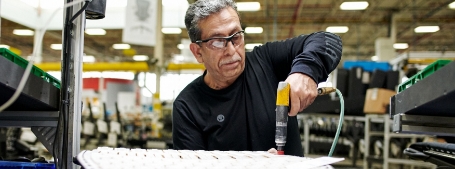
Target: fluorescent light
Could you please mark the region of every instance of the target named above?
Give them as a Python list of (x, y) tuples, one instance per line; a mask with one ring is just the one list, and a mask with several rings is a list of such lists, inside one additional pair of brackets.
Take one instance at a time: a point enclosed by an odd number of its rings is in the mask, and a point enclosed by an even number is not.
[(145, 61), (149, 59), (150, 58), (146, 55), (134, 55), (133, 58), (133, 60), (138, 61)]
[(129, 49), (132, 47), (128, 44), (113, 44), (113, 48), (116, 49)]
[(103, 29), (86, 29), (85, 32), (86, 34), (91, 35), (105, 35), (106, 33), (107, 32)]
[(21, 36), (32, 36), (34, 35), (34, 31), (27, 29), (14, 29), (13, 32), (13, 34)]
[(407, 49), (409, 47), (407, 43), (395, 43), (394, 45), (393, 43), (393, 48), (398, 49)]
[(450, 9), (455, 9), (455, 1), (453, 2), (448, 5)]
[(259, 34), (263, 32), (263, 28), (261, 27), (246, 27), (245, 29), (245, 33), (250, 34)]
[(83, 56), (83, 62), (91, 63), (95, 62), (95, 57), (91, 55), (85, 55), (87, 56)]
[(431, 33), (439, 31), (439, 26), (419, 26), (414, 29), (415, 33)]
[(10, 49), (10, 46), (9, 45), (1, 44), (0, 43), (0, 48), (3, 48)]
[(62, 44), (51, 44), (50, 48), (56, 50), (62, 50)]
[(368, 6), (369, 5), (368, 2), (364, 1), (356, 1), (352, 2), (344, 2), (340, 5), (340, 9), (343, 10), (365, 10)]
[(252, 48), (253, 50), (255, 46), (259, 46), (263, 44), (259, 43), (249, 43), (251, 44), (247, 44), (246, 43), (245, 48), (251, 50)]
[(326, 28), (326, 32), (337, 33), (344, 33), (348, 32), (349, 28), (346, 26), (330, 26)]
[(372, 56), (371, 59), (373, 61), (378, 61), (379, 59), (379, 57), (377, 56)]
[(162, 33), (167, 34), (181, 34), (182, 30), (179, 28), (163, 28), (161, 29)]
[(180, 49), (181, 50), (185, 48), (185, 45), (181, 44), (179, 44), (177, 45), (178, 49)]
[(260, 9), (260, 3), (258, 2), (239, 2), (235, 3), (237, 4), (237, 10), (240, 11), (259, 11)]

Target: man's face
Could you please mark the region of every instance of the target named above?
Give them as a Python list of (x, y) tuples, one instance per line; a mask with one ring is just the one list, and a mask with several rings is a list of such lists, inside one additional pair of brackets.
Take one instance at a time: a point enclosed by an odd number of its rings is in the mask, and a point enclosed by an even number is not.
[[(190, 45), (192, 51), (199, 63), (203, 63), (207, 70), (208, 78), (214, 78), (209, 80), (222, 81), (235, 79), (243, 72), (245, 65), (245, 53), (243, 35), (239, 33), (233, 36), (238, 38), (242, 36), (241, 40), (237, 39), (237, 44), (230, 41), (229, 40), (225, 47), (219, 48), (214, 48), (210, 42), (204, 42), (197, 44), (194, 43)], [(228, 37), (242, 30), (239, 18), (234, 9), (230, 8), (225, 8), (219, 12), (208, 17), (198, 23), (202, 33), (201, 40), (219, 37)]]

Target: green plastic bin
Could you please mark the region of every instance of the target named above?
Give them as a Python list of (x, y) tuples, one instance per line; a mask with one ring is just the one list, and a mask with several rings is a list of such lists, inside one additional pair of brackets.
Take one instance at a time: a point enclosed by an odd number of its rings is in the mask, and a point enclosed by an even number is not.
[(399, 92), (400, 92), (410, 87), (415, 84), (419, 81), (429, 76), (452, 61), (453, 60), (437, 60), (410, 78), (406, 81), (399, 85)]
[[(27, 66), (29, 62), (26, 60), (7, 49), (5, 48), (0, 48), (0, 55), (1, 55), (17, 65), (25, 69), (26, 69)], [(61, 82), (41, 69), (35, 66), (33, 66), (31, 70), (31, 74), (41, 78), (47, 82), (60, 89), (60, 84)]]

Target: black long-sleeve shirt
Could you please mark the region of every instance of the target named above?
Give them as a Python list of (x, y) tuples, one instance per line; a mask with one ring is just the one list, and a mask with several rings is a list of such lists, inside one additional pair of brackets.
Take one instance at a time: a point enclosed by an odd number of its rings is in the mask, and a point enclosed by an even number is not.
[[(173, 143), (175, 149), (237, 151), (247, 150), (256, 151), (265, 151), (276, 146), (274, 141), (275, 137), (275, 115), (277, 87), (279, 82), (285, 80), (289, 74), (298, 72), (306, 74), (313, 78), (316, 83), (325, 81), (331, 71), (336, 68), (341, 58), (342, 48), (342, 43), (339, 36), (325, 32), (318, 32), (308, 35), (303, 35), (282, 41), (272, 42), (256, 47), (250, 52), (246, 52), (245, 70), (231, 86), (220, 90), (211, 89), (203, 80), (206, 72), (184, 88), (174, 102), (173, 109)], [(303, 156), (300, 134), (296, 117), (288, 117), (287, 142), (284, 149), (285, 154)]]

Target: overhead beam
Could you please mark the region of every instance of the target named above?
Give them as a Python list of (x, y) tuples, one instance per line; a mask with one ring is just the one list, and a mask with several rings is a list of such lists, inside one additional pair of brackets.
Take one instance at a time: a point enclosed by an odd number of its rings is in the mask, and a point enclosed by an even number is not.
[[(142, 72), (149, 71), (149, 67), (147, 63), (145, 62), (119, 62), (113, 63), (105, 62), (101, 62), (99, 63), (84, 63), (83, 66), (83, 71), (135, 71)], [(34, 65), (45, 71), (60, 71), (61, 69), (61, 63), (59, 62), (50, 62), (46, 63), (36, 64)]]
[[(148, 62), (118, 62), (114, 63), (110, 62), (101, 62), (97, 63), (83, 63), (83, 72), (92, 71), (127, 71), (146, 72), (150, 71)], [(170, 63), (166, 66), (166, 70), (172, 71), (175, 70), (203, 70), (205, 69), (204, 65), (199, 63)], [(61, 66), (60, 62), (47, 62), (49, 63), (34, 64), (39, 68), (45, 71), (61, 71)]]
[[(430, 19), (430, 17), (431, 17), (437, 12), (444, 8), (447, 8), (448, 5), (454, 1), (452, 0), (448, 0), (444, 3), (443, 3), (435, 8), (434, 8), (426, 13), (426, 14), (419, 18), (416, 18), (416, 21), (410, 24), (405, 28), (400, 31), (397, 35), (397, 37), (401, 37), (402, 33), (403, 34), (415, 25), (416, 22), (421, 22), (425, 20)], [(431, 18), (431, 19), (435, 19), (433, 18)], [(453, 16), (452, 17), (453, 19)]]

